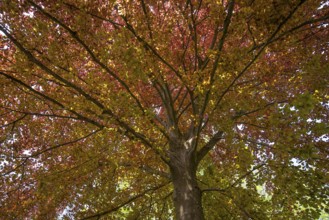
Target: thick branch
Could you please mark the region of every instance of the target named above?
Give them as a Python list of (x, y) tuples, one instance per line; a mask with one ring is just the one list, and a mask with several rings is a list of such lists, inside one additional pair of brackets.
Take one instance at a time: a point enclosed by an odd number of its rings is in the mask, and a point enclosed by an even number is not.
[(151, 30), (150, 19), (149, 14), (148, 14), (145, 2), (144, 0), (141, 0), (142, 9), (145, 16), (146, 17), (147, 25), (149, 31), (149, 35), (150, 39), (153, 39), (152, 28)]
[(271, 102), (267, 104), (256, 109), (250, 110), (251, 111), (240, 112), (233, 116), (232, 115), (232, 120), (234, 120), (244, 116), (248, 116), (249, 115), (260, 111), (266, 109), (271, 106), (275, 104), (280, 104), (288, 102), (285, 100), (283, 101), (275, 102)]
[(240, 77), (246, 73), (248, 69), (252, 66), (259, 57), (261, 54), (265, 49), (272, 41), (278, 33), (282, 28), (288, 21), (302, 4), (306, 1), (304, 0), (303, 0), (296, 6), (282, 22), (278, 25), (276, 29), (266, 41), (258, 52), (253, 58), (253, 59), (246, 64), (246, 65), (240, 72), (232, 81), (229, 85), (222, 93), (219, 97), (217, 101), (213, 110), (214, 111), (218, 106), (225, 95), (229, 92), (231, 88)]
[(103, 17), (91, 12), (87, 11), (83, 9), (79, 8), (76, 6), (70, 3), (64, 2), (62, 3), (67, 6), (70, 9), (72, 9), (80, 11), (87, 14), (100, 20), (108, 22), (112, 24), (115, 29), (119, 29), (118, 28), (123, 26), (123, 25), (110, 19), (106, 18)]
[(31, 62), (35, 64), (39, 67), (44, 71), (55, 78), (56, 79), (62, 82), (73, 89), (100, 108), (104, 110), (104, 106), (99, 101), (92, 97), (84, 91), (79, 87), (67, 80), (60, 76), (52, 70), (45, 65), (39, 60), (29, 51), (16, 39), (7, 31), (4, 27), (0, 26), (0, 30), (16, 45), (19, 49)]
[(74, 140), (67, 142), (59, 144), (53, 146), (37, 152), (32, 154), (33, 155), (27, 156), (26, 156), (27, 158), (36, 157), (46, 152), (59, 148), (64, 146), (73, 144), (85, 139), (93, 135), (102, 130), (102, 128), (97, 130), (96, 130), (84, 136)]
[(234, 187), (238, 184), (244, 179), (248, 176), (252, 174), (254, 171), (258, 170), (267, 164), (265, 163), (261, 163), (263, 164), (260, 164), (256, 166), (249, 171), (242, 175), (232, 183), (232, 184), (225, 188), (213, 188), (203, 189), (202, 192), (213, 192), (211, 191), (223, 192), (229, 189)]
[(210, 76), (210, 83), (209, 88), (206, 93), (203, 105), (199, 115), (200, 115), (200, 119), (198, 130), (198, 138), (199, 136), (199, 132), (201, 131), (203, 116), (208, 104), (211, 92), (211, 89), (213, 84), (215, 80), (214, 79), (215, 74), (218, 67), (220, 56), (221, 50), (222, 52), (223, 47), (228, 31), (229, 26), (231, 22), (231, 20), (233, 13), (235, 2), (236, 1), (232, 0), (229, 3), (228, 8), (228, 12), (226, 17), (224, 21), (224, 24), (223, 33), (218, 45), (217, 49), (217, 53), (212, 70)]
[(183, 78), (179, 72), (167, 61), (158, 53), (156, 49), (155, 49), (145, 40), (140, 36), (137, 33), (133, 27), (128, 21), (126, 17), (122, 16), (122, 17), (126, 24), (127, 29), (131, 32), (140, 43), (146, 48), (151, 51), (153, 55), (169, 68), (170, 70), (174, 72), (177, 77), (186, 85), (187, 85), (183, 79)]
[(235, 2), (236, 1), (232, 0), (229, 2), (227, 15), (224, 21), (223, 33), (218, 45), (216, 58), (215, 59), (213, 68), (211, 74), (210, 79), (211, 85), (212, 85), (214, 78), (214, 76), (218, 67), (219, 60), (220, 58), (220, 54), (223, 48), (225, 40), (227, 36), (229, 26), (231, 22), (231, 20), (233, 13)]
[[(304, 22), (282, 33), (278, 36), (271, 40), (269, 43), (272, 43), (276, 41), (281, 39), (287, 35), (292, 33), (301, 28), (307, 25), (313, 24), (316, 23), (327, 20), (329, 19), (329, 14), (322, 17), (315, 19), (311, 19)], [(250, 50), (250, 52), (263, 46), (264, 46), (265, 43), (263, 43), (258, 45), (257, 45)]]
[[(72, 29), (44, 10), (41, 7), (30, 0), (28, 0), (29, 3), (35, 7), (42, 13), (47, 17), (65, 29), (88, 53), (94, 62), (96, 63), (102, 68), (119, 82), (136, 102), (144, 115), (145, 111), (142, 105), (139, 100), (132, 92), (129, 87), (118, 75), (113, 72), (110, 68), (100, 61), (95, 54), (83, 40), (78, 36), (77, 32), (73, 31)], [(79, 92), (89, 100), (90, 100), (97, 105), (97, 106), (106, 111), (105, 107), (99, 102), (98, 101), (87, 94), (79, 88), (78, 87), (79, 91), (77, 89), (73, 84), (69, 84), (65, 80), (64, 84), (65, 83), (69, 85), (75, 89)], [(166, 133), (160, 128), (151, 120), (151, 123), (157, 127), (164, 135)]]
[[(193, 5), (192, 1), (189, 1), (190, 8), (191, 24), (188, 25), (191, 33), (192, 39), (194, 42), (194, 70), (195, 72), (198, 67), (198, 63), (202, 63), (200, 62), (198, 62), (199, 57), (198, 48), (198, 38), (196, 21), (196, 17), (194, 16), (195, 10), (193, 6)], [(200, 1), (200, 5), (201, 7), (201, 2), (203, 1)], [(196, 11), (198, 11), (197, 9)]]
[(0, 108), (6, 109), (12, 111), (10, 112), (15, 112), (23, 114), (28, 115), (39, 117), (60, 118), (67, 119), (80, 120), (79, 118), (70, 116), (61, 115), (53, 114), (49, 114), (34, 112), (25, 111), (13, 109), (12, 109), (4, 106), (0, 106)]
[[(22, 81), (16, 78), (5, 73), (0, 71), (0, 75), (2, 75), (11, 80), (14, 82), (15, 82), (32, 92), (41, 97), (60, 107), (61, 109), (65, 109), (78, 117), (78, 119), (80, 119), (84, 121), (92, 124), (100, 128), (104, 126), (100, 124), (99, 123), (84, 116), (74, 111), (75, 110), (65, 108), (65, 106), (61, 103), (53, 98), (50, 97), (34, 89)], [(0, 27), (1, 29), (1, 25)]]
[(197, 164), (200, 163), (200, 162), (207, 154), (218, 142), (220, 140), (223, 138), (223, 132), (221, 131), (219, 131), (203, 146), (197, 153)]
[(1, 173), (1, 176), (5, 176), (11, 174), (9, 173), (16, 172), (20, 167), (24, 167), (27, 162), (29, 158), (24, 158), (23, 162), (22, 162), (19, 164), (14, 168), (4, 173)]
[(93, 215), (82, 218), (81, 220), (85, 220), (95, 218), (99, 219), (101, 217), (109, 214), (120, 209), (121, 208), (144, 196), (148, 193), (152, 191), (156, 191), (156, 190), (160, 189), (168, 184), (170, 182), (167, 182), (163, 184), (155, 187), (150, 188), (141, 193), (136, 195), (132, 197), (126, 201), (110, 209)]
[(27, 115), (28, 114), (23, 114), (22, 116), (18, 118), (11, 122), (9, 122), (6, 124), (0, 126), (0, 128), (4, 128), (10, 126), (10, 125), (14, 125), (19, 121), (23, 120)]
[[(123, 121), (109, 109), (106, 109), (104, 105), (81, 89), (81, 88), (70, 82), (58, 75), (33, 56), (29, 51), (24, 48), (22, 44), (15, 39), (6, 29), (0, 26), (0, 30), (24, 53), (30, 61), (34, 63), (38, 66), (43, 70), (57, 79), (63, 82), (67, 85), (72, 88), (87, 99), (103, 110), (103, 114), (107, 114), (111, 116), (118, 124), (118, 125), (132, 134), (144, 144), (154, 150), (157, 154), (161, 153), (156, 149), (155, 149), (145, 136), (140, 133), (136, 131), (126, 123)], [(38, 94), (48, 100), (49, 100), (65, 109), (64, 105), (53, 99), (31, 88), (31, 87), (19, 80), (2, 72), (0, 72), (3, 75), (17, 82), (32, 91)], [(68, 110), (86, 121), (91, 122), (99, 127), (104, 127), (98, 123), (85, 117), (70, 109)]]
[(77, 32), (74, 31), (56, 18), (45, 11), (39, 6), (32, 1), (28, 0), (29, 3), (35, 7), (42, 13), (47, 17), (62, 27), (67, 31), (69, 32), (72, 37), (73, 38), (86, 50), (94, 62), (96, 63), (119, 82), (126, 90), (129, 94), (136, 102), (140, 109), (144, 112), (144, 110), (140, 102), (137, 97), (133, 94), (128, 85), (117, 75), (107, 66), (98, 59), (94, 53), (78, 35)]

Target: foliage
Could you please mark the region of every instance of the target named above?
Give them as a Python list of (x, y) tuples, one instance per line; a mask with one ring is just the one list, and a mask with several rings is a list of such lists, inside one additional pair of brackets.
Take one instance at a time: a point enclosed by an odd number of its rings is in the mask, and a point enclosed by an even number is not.
[(315, 219), (328, 210), (329, 192), (328, 141), (329, 77), (328, 36), (329, 14), (327, 2), (318, 0), (255, 0), (153, 1), (103, 0), (93, 1), (71, 0), (2, 0), (0, 4), (0, 168), (2, 177), (0, 183), (0, 216), (4, 219), (83, 219), (95, 218), (114, 219), (169, 219), (180, 211), (173, 199), (179, 191), (175, 182), (175, 168), (180, 169), (173, 161), (185, 152), (196, 166), (192, 173), (196, 174), (197, 187), (202, 194), (203, 213), (206, 219)]

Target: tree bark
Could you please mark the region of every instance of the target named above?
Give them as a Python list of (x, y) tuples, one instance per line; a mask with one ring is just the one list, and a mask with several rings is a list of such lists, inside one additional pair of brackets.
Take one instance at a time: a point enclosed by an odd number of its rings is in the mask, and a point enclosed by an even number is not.
[(190, 150), (190, 145), (189, 147), (186, 143), (182, 146), (175, 146), (171, 148), (170, 163), (170, 168), (172, 180), (174, 188), (173, 199), (175, 210), (176, 219), (181, 220), (204, 220), (204, 215), (202, 205), (202, 199), (201, 192), (198, 186), (196, 175), (197, 165), (195, 154), (195, 152)]

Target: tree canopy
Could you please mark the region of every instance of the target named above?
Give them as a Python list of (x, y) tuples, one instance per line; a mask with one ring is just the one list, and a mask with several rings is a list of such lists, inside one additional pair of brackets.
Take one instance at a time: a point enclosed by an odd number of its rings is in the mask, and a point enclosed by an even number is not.
[(317, 219), (323, 211), (328, 213), (329, 193), (328, 119), (329, 101), (328, 89), (329, 81), (329, 7), (328, 1), (314, 0), (164, 0), (96, 0), (1, 0), (0, 5), (0, 183), (0, 219), (181, 219)]

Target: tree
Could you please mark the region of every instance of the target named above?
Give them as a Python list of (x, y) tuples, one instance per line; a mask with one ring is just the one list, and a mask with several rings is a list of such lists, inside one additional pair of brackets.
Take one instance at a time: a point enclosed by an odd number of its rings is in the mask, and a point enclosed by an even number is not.
[(178, 219), (292, 219), (316, 219), (328, 206), (328, 105), (328, 73), (329, 25), (328, 2), (317, 0), (246, 0), (162, 1), (142, 0), (138, 1), (26, 0), (3, 0), (0, 4), (1, 58), (0, 71), (1, 163), (1, 216), (5, 219), (61, 219), (168, 219), (174, 216)]

